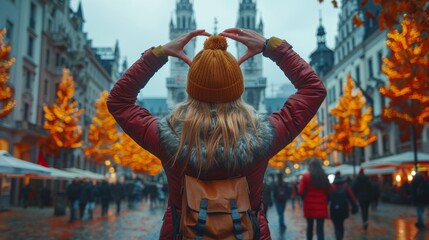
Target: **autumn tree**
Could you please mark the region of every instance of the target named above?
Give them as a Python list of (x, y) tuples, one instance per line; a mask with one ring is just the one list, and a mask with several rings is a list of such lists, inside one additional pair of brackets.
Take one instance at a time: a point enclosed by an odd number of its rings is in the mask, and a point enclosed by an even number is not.
[(298, 137), (294, 139), (294, 140), (281, 150), (269, 160), (268, 164), (269, 166), (274, 168), (281, 169), (286, 167), (286, 161), (290, 161), (294, 162), (301, 158), (299, 158), (297, 152), (297, 147), (299, 144), (299, 139)]
[[(386, 28), (392, 30), (401, 23), (402, 17), (405, 14), (409, 15), (410, 19), (416, 22), (416, 28), (422, 33), (427, 34), (429, 29), (429, 5), (427, 0), (371, 0), (373, 4), (380, 7), (380, 11), (377, 17), (370, 11), (361, 12), (362, 10), (355, 12), (352, 20), (354, 24), (358, 26), (362, 25), (365, 19), (378, 20), (380, 29), (384, 29)], [(355, 0), (357, 5), (358, 3), (360, 8), (361, 9), (369, 4), (370, 0)], [(338, 0), (331, 0), (331, 2), (336, 9), (338, 6)], [(321, 3), (325, 0), (317, 0)]]
[[(395, 121), (401, 129), (410, 126), (414, 149), (415, 153), (417, 153), (416, 136), (422, 129), (424, 125), (429, 122), (429, 59), (428, 55), (429, 49), (429, 43), (424, 39), (416, 25), (416, 21), (405, 15), (403, 18), (400, 29), (393, 29), (389, 31), (386, 43), (391, 52), (390, 56), (383, 59), (384, 63), (382, 69), (389, 81), (386, 86), (380, 87), (380, 93), (384, 96), (390, 99), (389, 105), (383, 109), (382, 118), (387, 121)], [(417, 167), (417, 154), (415, 155), (415, 167)]]
[(162, 171), (162, 165), (160, 160), (149, 152), (136, 143), (133, 139), (126, 134), (122, 132), (119, 136), (119, 140), (117, 143), (113, 144), (112, 148), (114, 153), (113, 158), (116, 163), (122, 166), (128, 167), (136, 172), (148, 174), (152, 176), (157, 174)]
[(113, 159), (112, 146), (119, 140), (118, 135), (118, 131), (115, 120), (108, 110), (106, 102), (108, 95), (108, 91), (104, 91), (100, 94), (100, 98), (95, 102), (96, 111), (95, 115), (89, 128), (88, 137), (89, 146), (83, 149), (86, 157), (90, 158), (96, 162), (102, 162), (108, 159)]
[(83, 113), (83, 109), (77, 109), (78, 102), (73, 98), (75, 90), (75, 83), (72, 76), (69, 73), (69, 69), (64, 69), (62, 80), (58, 86), (56, 102), (51, 106), (47, 106), (43, 107), (45, 120), (44, 127), (48, 133), (48, 136), (40, 139), (40, 143), (43, 152), (51, 156), (58, 156), (62, 149), (73, 149), (81, 147), (83, 145), (82, 134), (82, 130), (79, 124), (81, 114)]
[(1, 104), (0, 109), (0, 119), (5, 117), (11, 113), (16, 104), (16, 100), (13, 100), (14, 94), (14, 88), (8, 84), (9, 77), (9, 70), (15, 61), (14, 58), (10, 58), (9, 56), (11, 49), (11, 45), (5, 45), (3, 38), (4, 34), (6, 33), (6, 29), (2, 29), (0, 32), (0, 100)]
[(305, 159), (314, 158), (325, 160), (327, 159), (330, 152), (328, 145), (328, 136), (322, 137), (321, 132), (323, 127), (318, 124), (317, 115), (315, 115), (312, 119), (306, 126), (300, 134), (299, 137), (301, 139), (300, 144), (297, 150), (298, 151), (298, 155), (301, 159), (303, 162)]
[(347, 80), (344, 89), (344, 95), (339, 98), (338, 105), (329, 111), (336, 119), (336, 123), (332, 126), (334, 133), (329, 133), (330, 143), (330, 147), (335, 150), (342, 152), (345, 157), (352, 157), (353, 164), (355, 167), (355, 158), (351, 156), (355, 147), (363, 147), (367, 146), (376, 140), (376, 135), (372, 134), (369, 124), (373, 119), (371, 107), (365, 107), (366, 99), (362, 96), (362, 92), (354, 87), (355, 86), (350, 74), (347, 74)]

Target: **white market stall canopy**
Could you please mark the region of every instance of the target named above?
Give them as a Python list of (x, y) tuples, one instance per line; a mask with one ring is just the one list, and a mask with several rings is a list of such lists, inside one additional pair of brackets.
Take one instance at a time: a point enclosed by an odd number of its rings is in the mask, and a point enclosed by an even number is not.
[[(354, 170), (352, 166), (354, 165), (344, 164), (336, 166), (332, 167), (324, 167), (326, 174), (334, 174), (338, 171), (343, 175), (351, 176), (354, 174), (358, 174), (361, 168), (360, 166), (356, 166)], [(388, 174), (393, 174), (396, 170), (395, 168), (391, 167), (385, 167), (387, 168), (372, 169), (364, 168), (364, 173), (367, 175)]]
[(85, 170), (76, 168), (67, 168), (63, 170), (65, 170), (67, 171), (75, 174), (78, 175), (79, 178), (86, 178), (98, 180), (102, 180), (105, 179), (105, 176), (101, 174), (100, 174)]
[(2, 150), (0, 150), (0, 174), (11, 175), (21, 175), (32, 174), (46, 176), (51, 176), (51, 173), (49, 169), (43, 166), (33, 163), (15, 158), (11, 154), (6, 151)]
[(59, 169), (53, 168), (49, 168), (52, 177), (60, 179), (72, 179), (81, 177), (80, 175), (72, 172), (64, 171)]
[[(414, 162), (414, 152), (412, 151), (408, 151), (401, 153), (397, 154), (372, 160), (368, 162), (363, 163), (362, 165), (365, 169), (370, 168), (394, 167), (397, 167), (402, 164), (413, 164)], [(428, 162), (429, 160), (429, 154), (427, 153), (418, 152), (417, 157), (418, 161), (421, 162)]]

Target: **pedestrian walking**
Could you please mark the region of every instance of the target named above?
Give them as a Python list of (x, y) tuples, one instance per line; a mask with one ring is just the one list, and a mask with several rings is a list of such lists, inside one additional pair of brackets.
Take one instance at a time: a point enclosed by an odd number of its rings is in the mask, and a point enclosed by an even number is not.
[(417, 172), (411, 184), (412, 190), (412, 194), (413, 202), (416, 207), (416, 215), (417, 221), (414, 225), (420, 230), (426, 230), (427, 227), (426, 227), (424, 219), (424, 211), (429, 202), (429, 186), (427, 181), (423, 176), (421, 172)]
[(372, 198), (371, 195), (372, 184), (368, 176), (364, 174), (364, 170), (365, 169), (361, 168), (358, 175), (355, 180), (352, 187), (356, 197), (357, 197), (359, 204), (360, 208), (363, 227), (364, 230), (366, 231), (368, 227), (369, 213), (369, 206)]
[(279, 222), (280, 231), (285, 231), (287, 227), (284, 221), (284, 217), (287, 200), (290, 198), (291, 194), (291, 189), (289, 185), (284, 181), (284, 177), (282, 173), (279, 173), (275, 182), (274, 181), (273, 193), (275, 205), (277, 211)]
[(272, 184), (268, 177), (264, 179), (262, 193), (262, 198), (264, 213), (267, 218), (267, 213), (269, 209), (273, 204), (272, 189)]
[(29, 183), (28, 183), (24, 185), (21, 190), (21, 196), (23, 208), (26, 209), (28, 207), (30, 198), (30, 194), (32, 190), (32, 189)]
[(328, 197), (330, 189), (330, 184), (326, 174), (323, 168), (322, 169), (321, 161), (317, 159), (311, 159), (308, 167), (308, 171), (303, 174), (300, 181), (299, 189), (299, 193), (303, 199), (303, 206), (304, 216), (307, 221), (307, 228), (306, 235), (308, 240), (311, 240), (313, 237), (314, 226), (314, 222), (316, 222), (316, 231), (318, 240), (324, 240), (324, 219), (329, 218), (328, 209)]
[[(270, 239), (268, 224), (263, 212), (259, 210), (261, 205), (263, 180), (269, 159), (293, 140), (316, 113), (326, 94), (326, 89), (309, 64), (298, 56), (287, 41), (274, 37), (267, 39), (255, 31), (248, 29), (231, 28), (207, 39), (202, 50), (191, 61), (184, 51), (186, 45), (198, 36), (210, 36), (203, 30), (197, 30), (187, 33), (164, 45), (149, 49), (128, 69), (111, 90), (107, 103), (110, 112), (125, 132), (144, 148), (159, 158), (163, 165), (169, 183), (169, 200), (160, 234), (160, 239), (171, 239), (178, 235), (188, 238), (202, 237), (209, 235), (216, 239), (224, 239), (237, 233), (261, 239)], [(243, 102), (241, 96), (244, 91), (244, 83), (240, 65), (248, 59), (260, 53), (274, 61), (297, 89), (297, 93), (290, 96), (280, 110), (268, 116), (258, 115), (255, 109)], [(134, 104), (139, 92), (156, 72), (168, 61), (168, 57), (177, 57), (173, 63), (184, 62), (190, 66), (186, 84), (188, 98), (174, 109), (164, 119), (157, 119), (149, 110)], [(205, 210), (208, 204), (212, 206), (204, 196), (208, 192), (205, 186), (217, 186), (211, 189), (222, 196), (229, 194), (234, 197), (227, 202), (219, 203), (220, 199), (215, 199), (214, 203), (217, 208), (228, 206), (227, 212), (236, 212), (240, 209), (247, 209), (241, 214), (247, 221), (242, 223), (244, 227), (234, 232), (230, 215), (222, 214), (215, 215)], [(247, 52), (237, 61), (227, 50), (226, 37), (243, 44), (247, 47)], [(203, 220), (189, 225), (185, 221), (191, 221), (187, 216), (194, 213), (188, 210), (192, 203), (199, 211), (201, 217), (214, 218), (216, 223), (205, 227)], [(229, 219), (222, 222), (216, 221), (222, 217)], [(227, 187), (240, 185), (236, 190)], [(221, 185), (224, 181), (232, 185)], [(188, 190), (196, 194), (187, 194)], [(223, 231), (216, 231), (222, 226)], [(197, 185), (201, 191), (196, 191)]]
[(86, 178), (85, 178), (80, 181), (80, 187), (81, 189), (79, 199), (79, 216), (80, 220), (83, 220), (87, 218), (86, 214), (86, 210), (89, 192), (89, 190), (90, 184)]
[(117, 215), (120, 214), (121, 208), (121, 203), (123, 199), (125, 196), (125, 189), (123, 185), (118, 181), (113, 185), (112, 190), (113, 201), (115, 202), (116, 206), (116, 213)]
[(101, 205), (102, 210), (101, 213), (102, 217), (106, 216), (106, 215), (108, 212), (109, 208), (109, 204), (112, 198), (112, 191), (110, 186), (106, 180), (103, 180), (100, 187), (99, 188), (99, 194)]
[(39, 207), (42, 208), (43, 208), (49, 204), (51, 192), (50, 191), (46, 186), (42, 186), (40, 189), (39, 194)]
[(84, 215), (86, 216), (83, 220), (89, 220), (93, 219), (94, 212), (96, 199), (98, 196), (98, 188), (96, 180), (94, 180), (89, 184), (88, 185), (86, 190), (87, 192), (87, 203), (85, 213)]
[(70, 216), (69, 223), (73, 223), (76, 219), (77, 217), (77, 213), (79, 206), (79, 201), (81, 188), (78, 177), (77, 179), (76, 177), (72, 182), (72, 183), (68, 185), (66, 192), (70, 207)]
[(344, 236), (344, 222), (349, 216), (350, 208), (353, 215), (354, 214), (357, 213), (358, 207), (356, 199), (352, 190), (345, 178), (341, 176), (341, 172), (337, 171), (333, 182), (331, 186), (331, 191), (329, 195), (329, 205), (330, 217), (333, 223), (335, 232), (336, 240), (342, 240)]

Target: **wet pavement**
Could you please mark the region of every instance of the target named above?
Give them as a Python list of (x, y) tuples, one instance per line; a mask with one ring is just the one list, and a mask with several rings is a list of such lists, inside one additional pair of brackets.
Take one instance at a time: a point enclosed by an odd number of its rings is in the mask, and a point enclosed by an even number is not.
[[(110, 208), (107, 217), (102, 218), (98, 205), (94, 220), (87, 221), (77, 221), (72, 224), (68, 224), (68, 216), (53, 216), (54, 212), (52, 208), (41, 209), (37, 208), (13, 208), (9, 211), (0, 212), (0, 239), (5, 240), (68, 239), (107, 239), (111, 240), (134, 239), (158, 239), (160, 227), (162, 223), (163, 208), (150, 208), (148, 203), (143, 202), (137, 209), (123, 209), (119, 216), (115, 214), (113, 204)], [(377, 211), (371, 211), (368, 230), (364, 231), (361, 226), (360, 215), (354, 215), (345, 221), (345, 239), (414, 239), (429, 239), (429, 231), (418, 231), (414, 225), (415, 221), (415, 211), (414, 207), (381, 203)], [(276, 213), (274, 208), (269, 209), (268, 216), (272, 239), (305, 239), (306, 223), (301, 210), (297, 205), (293, 210), (289, 202), (285, 213), (286, 217), (287, 230), (283, 233), (280, 232)], [(328, 219), (325, 223), (325, 239), (334, 239), (332, 222)], [(429, 227), (429, 209), (427, 209), (424, 216)]]

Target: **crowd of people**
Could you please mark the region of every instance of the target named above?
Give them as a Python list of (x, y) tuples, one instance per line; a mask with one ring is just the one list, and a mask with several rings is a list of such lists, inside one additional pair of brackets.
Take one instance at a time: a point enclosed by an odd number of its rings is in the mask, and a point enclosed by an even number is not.
[(134, 179), (129, 179), (123, 182), (118, 181), (114, 183), (109, 183), (105, 180), (98, 182), (94, 180), (90, 181), (86, 179), (75, 179), (67, 186), (66, 193), (70, 210), (70, 218), (69, 223), (72, 223), (78, 219), (83, 221), (90, 220), (94, 217), (94, 210), (96, 203), (100, 203), (101, 207), (101, 216), (104, 217), (108, 214), (110, 203), (114, 203), (116, 207), (115, 213), (120, 215), (122, 202), (127, 200), (128, 208), (135, 209), (142, 200), (150, 201), (150, 207), (161, 207), (165, 206), (166, 196), (168, 196), (167, 189), (164, 184), (153, 182), (144, 182), (139, 178)]
[[(308, 171), (303, 174), (298, 181), (286, 182), (282, 173), (278, 173), (275, 180), (272, 174), (267, 177), (264, 183), (263, 194), (263, 203), (265, 213), (270, 207), (274, 206), (278, 216), (280, 231), (286, 231), (285, 214), (286, 203), (290, 200), (293, 209), (295, 209), (295, 203), (298, 202), (297, 206), (302, 207), (303, 214), (307, 221), (307, 239), (313, 239), (314, 224), (318, 240), (324, 239), (324, 223), (325, 219), (330, 219), (334, 227), (336, 239), (344, 239), (344, 221), (352, 214), (360, 214), (363, 232), (368, 229), (369, 221), (369, 210), (376, 211), (380, 197), (380, 187), (378, 182), (366, 175), (363, 169), (360, 169), (359, 173), (353, 180), (349, 177), (344, 177), (338, 170), (335, 174), (335, 179), (330, 183), (320, 161), (315, 159), (309, 162)], [(421, 173), (417, 173), (410, 185), (410, 197), (416, 208), (417, 215), (416, 227), (420, 230), (426, 229), (424, 222), (423, 215), (425, 208), (429, 202), (429, 183)]]

